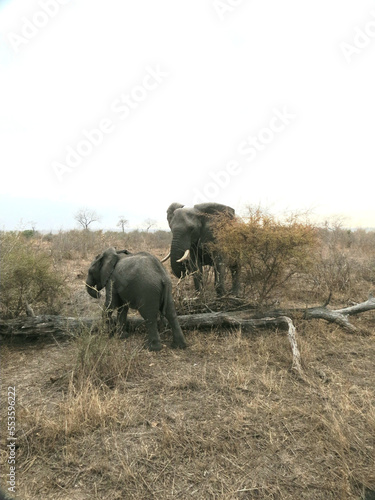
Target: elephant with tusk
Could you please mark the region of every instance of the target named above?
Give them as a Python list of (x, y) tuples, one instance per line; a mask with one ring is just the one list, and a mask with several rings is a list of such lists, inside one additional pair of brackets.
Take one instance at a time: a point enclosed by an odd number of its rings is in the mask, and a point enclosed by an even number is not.
[(86, 281), (86, 289), (92, 298), (99, 298), (101, 289), (106, 288), (105, 310), (110, 320), (113, 310), (118, 309), (118, 322), (125, 333), (126, 320), (129, 307), (137, 310), (145, 320), (148, 333), (148, 342), (150, 350), (156, 351), (162, 349), (157, 324), (159, 312), (169, 321), (173, 336), (172, 347), (185, 348), (186, 342), (179, 324), (172, 295), (172, 288), (171, 281), (164, 267), (157, 258), (146, 252), (141, 252), (133, 254), (127, 251), (117, 251), (111, 247), (101, 254), (91, 263)]
[[(204, 203), (195, 205), (190, 208), (178, 203), (172, 203), (167, 210), (167, 219), (173, 235), (170, 253), (161, 261), (171, 260), (171, 267), (174, 275), (179, 278), (185, 276), (187, 271), (192, 272), (196, 291), (200, 290), (202, 286), (202, 267), (206, 265), (213, 266), (215, 274), (215, 288), (219, 297), (225, 293), (224, 281), (225, 277), (225, 268), (222, 255), (216, 250), (212, 250), (209, 246), (216, 242), (213, 230), (213, 217), (218, 214), (225, 214), (232, 219), (236, 216), (233, 208), (216, 203)], [(235, 263), (230, 266), (232, 277), (232, 294), (239, 295), (239, 265)]]

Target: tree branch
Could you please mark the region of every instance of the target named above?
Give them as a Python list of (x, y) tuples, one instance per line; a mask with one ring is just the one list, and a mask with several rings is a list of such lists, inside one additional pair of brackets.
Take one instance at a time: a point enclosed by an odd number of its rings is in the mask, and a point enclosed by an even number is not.
[(307, 320), (314, 319), (323, 319), (329, 322), (337, 324), (350, 333), (360, 333), (359, 329), (350, 323), (348, 316), (356, 315), (368, 311), (375, 310), (375, 298), (370, 295), (367, 301), (361, 303), (354, 306), (334, 310), (326, 308), (329, 302), (330, 297), (324, 305), (316, 307), (268, 311), (267, 314), (274, 316), (286, 315), (294, 318), (297, 314), (302, 315), (302, 318)]

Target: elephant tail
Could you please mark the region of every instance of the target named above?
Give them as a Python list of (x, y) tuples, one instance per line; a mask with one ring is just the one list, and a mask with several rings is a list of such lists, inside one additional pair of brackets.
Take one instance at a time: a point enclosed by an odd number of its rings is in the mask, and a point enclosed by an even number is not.
[(172, 291), (172, 287), (170, 282), (163, 279), (162, 283), (163, 289), (162, 287), (162, 292), (160, 310), (160, 312), (164, 317), (168, 306)]

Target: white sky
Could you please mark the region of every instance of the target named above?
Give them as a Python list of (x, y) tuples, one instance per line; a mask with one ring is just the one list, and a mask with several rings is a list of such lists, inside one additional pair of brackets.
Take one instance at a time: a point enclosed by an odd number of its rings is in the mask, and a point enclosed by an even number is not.
[[(120, 215), (126, 216), (133, 228), (149, 217), (158, 221), (158, 227), (167, 228), (165, 210), (174, 200), (189, 205), (201, 201), (197, 193), (205, 194), (207, 200), (229, 204), (240, 213), (245, 205), (260, 203), (274, 211), (311, 209), (320, 216), (342, 215), (346, 226), (375, 227), (374, 165), (375, 151), (375, 5), (372, 1), (350, 0), (267, 0), (114, 0), (107, 2), (88, 0), (0, 0), (0, 147), (1, 185), (0, 228), (14, 229), (22, 222), (35, 221), (39, 230), (75, 228), (74, 213), (80, 206), (95, 209), (102, 217), (100, 228), (115, 228)], [(104, 119), (110, 130), (78, 166), (58, 178), (52, 166), (53, 162), (66, 163), (67, 147), (75, 149), (84, 138), (83, 130), (97, 129)], [(259, 135), (268, 141), (250, 162), (238, 149), (248, 137)], [(294, 116), (279, 132), (264, 132), (282, 111)], [(218, 175), (230, 162), (236, 166), (236, 174)], [(119, 102), (130, 94), (132, 108), (125, 117), (125, 106)], [(150, 69), (166, 76), (144, 80)], [(343, 51), (342, 42), (352, 45), (353, 54), (346, 45), (347, 58)], [(223, 185), (212, 186), (215, 174)], [(50, 14), (42, 14), (47, 3)], [(147, 89), (139, 87), (146, 81)]]

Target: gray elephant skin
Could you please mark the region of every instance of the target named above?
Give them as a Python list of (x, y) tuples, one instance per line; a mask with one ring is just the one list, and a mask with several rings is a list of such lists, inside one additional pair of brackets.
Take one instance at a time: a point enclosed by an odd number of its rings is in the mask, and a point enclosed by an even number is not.
[(118, 323), (125, 334), (126, 319), (129, 307), (138, 310), (145, 321), (148, 334), (148, 341), (149, 349), (155, 351), (160, 350), (162, 346), (160, 340), (157, 324), (159, 312), (167, 319), (172, 330), (173, 338), (172, 347), (185, 348), (186, 342), (180, 326), (178, 320), (172, 296), (172, 288), (171, 281), (164, 267), (157, 258), (146, 252), (141, 252), (133, 254), (127, 251), (117, 251), (111, 247), (96, 257), (90, 266), (86, 282), (86, 291), (94, 298), (99, 298), (99, 291), (106, 288), (105, 308), (110, 319), (113, 310), (118, 309)]
[[(171, 267), (174, 275), (179, 278), (184, 276), (188, 272), (192, 273), (196, 292), (202, 288), (202, 267), (206, 265), (214, 267), (215, 277), (215, 288), (218, 296), (222, 296), (225, 292), (224, 282), (225, 278), (225, 269), (224, 260), (220, 252), (211, 249), (209, 245), (215, 242), (215, 237), (213, 231), (213, 216), (220, 214), (226, 214), (230, 219), (235, 217), (234, 208), (216, 203), (204, 203), (195, 205), (191, 207), (186, 207), (179, 203), (172, 203), (167, 210), (167, 219), (173, 235), (170, 253)], [(229, 266), (232, 274), (232, 294), (239, 295), (239, 267), (236, 262)]]

